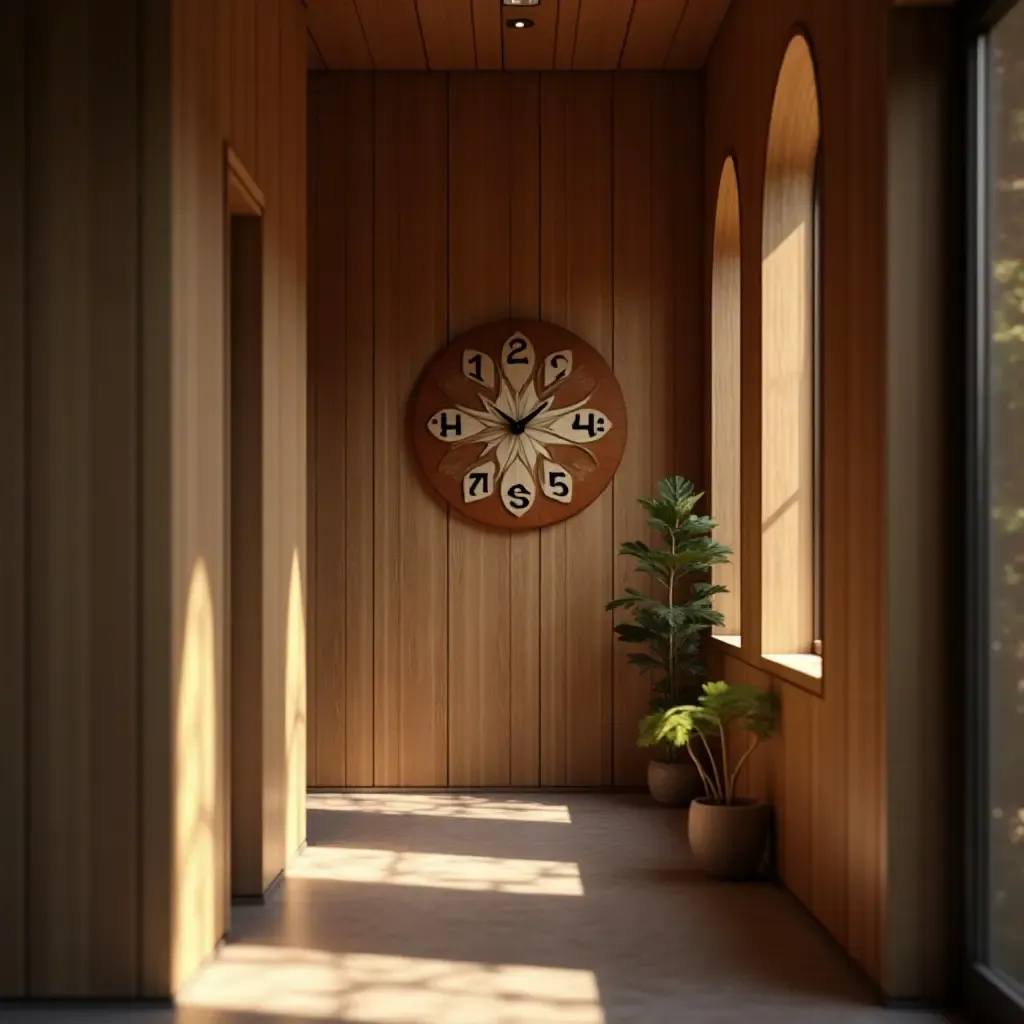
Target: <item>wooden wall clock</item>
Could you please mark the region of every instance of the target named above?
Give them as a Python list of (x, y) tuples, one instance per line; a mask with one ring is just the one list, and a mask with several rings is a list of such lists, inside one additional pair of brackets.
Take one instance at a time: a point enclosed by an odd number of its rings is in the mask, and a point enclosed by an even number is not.
[(473, 520), (492, 526), (521, 529), (545, 526), (573, 516), (595, 500), (612, 479), (620, 463), (626, 442), (626, 412), (622, 391), (608, 363), (596, 349), (567, 330), (542, 321), (510, 320), (483, 325), (456, 338), (427, 364), (411, 398), (409, 422), (415, 456), (429, 483), (451, 506)]

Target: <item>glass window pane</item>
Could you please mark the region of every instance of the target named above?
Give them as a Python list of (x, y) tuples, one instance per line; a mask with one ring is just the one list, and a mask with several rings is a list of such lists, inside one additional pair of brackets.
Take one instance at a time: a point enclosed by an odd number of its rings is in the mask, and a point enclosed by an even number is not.
[(1024, 4), (1019, 4), (994, 27), (990, 40), (989, 118), (991, 127), (990, 210), (990, 308), (988, 429), (990, 449), (988, 734), (982, 742), (988, 775), (988, 907), (987, 940), (989, 966), (1024, 987)]

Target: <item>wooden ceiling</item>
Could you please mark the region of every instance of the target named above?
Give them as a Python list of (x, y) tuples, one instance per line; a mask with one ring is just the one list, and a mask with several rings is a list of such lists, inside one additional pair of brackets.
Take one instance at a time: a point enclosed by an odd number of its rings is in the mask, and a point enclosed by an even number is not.
[[(531, 70), (693, 69), (702, 65), (731, 0), (544, 0), (536, 7), (507, 7), (499, 0), (308, 0), (311, 67), (334, 69)], [(526, 30), (507, 27), (506, 20), (518, 17), (530, 18), (535, 26)]]

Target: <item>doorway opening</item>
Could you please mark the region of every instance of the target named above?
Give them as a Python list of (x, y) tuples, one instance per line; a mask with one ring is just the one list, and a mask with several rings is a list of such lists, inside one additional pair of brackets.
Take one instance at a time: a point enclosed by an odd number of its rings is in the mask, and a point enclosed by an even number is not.
[(230, 148), (227, 153), (226, 280), (227, 300), (226, 397), (227, 419), (226, 428), (230, 482), (226, 508), (228, 592), (226, 596), (228, 619), (227, 663), (229, 714), (225, 716), (225, 746), (229, 783), (230, 828), (226, 854), (232, 901), (262, 900), (268, 884), (263, 854), (263, 555), (263, 289), (264, 203), (261, 191)]

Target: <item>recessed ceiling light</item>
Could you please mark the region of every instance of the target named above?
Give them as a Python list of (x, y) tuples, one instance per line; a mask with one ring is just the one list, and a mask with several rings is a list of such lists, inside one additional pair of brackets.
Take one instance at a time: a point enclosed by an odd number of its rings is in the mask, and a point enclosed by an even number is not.
[(531, 19), (525, 18), (515, 18), (507, 20), (506, 25), (507, 27), (515, 29), (526, 29), (534, 27), (534, 23)]
[(503, 6), (538, 6), (541, 0), (503, 0)]

